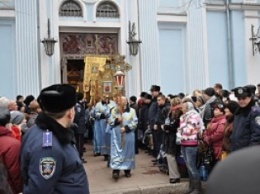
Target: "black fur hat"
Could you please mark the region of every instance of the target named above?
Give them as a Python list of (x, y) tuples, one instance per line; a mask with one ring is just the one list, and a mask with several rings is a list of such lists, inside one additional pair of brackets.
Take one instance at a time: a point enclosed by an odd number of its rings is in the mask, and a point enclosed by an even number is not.
[(76, 103), (76, 93), (75, 88), (70, 85), (66, 84), (56, 84), (54, 85), (53, 85), (43, 89), (40, 94), (37, 100), (41, 107), (43, 111), (47, 111), (53, 113), (58, 113), (64, 111), (73, 107)]

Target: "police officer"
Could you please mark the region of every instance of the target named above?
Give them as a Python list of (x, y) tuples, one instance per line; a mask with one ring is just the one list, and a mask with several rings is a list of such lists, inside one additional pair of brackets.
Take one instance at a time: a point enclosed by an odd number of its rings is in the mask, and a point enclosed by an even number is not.
[(260, 111), (259, 107), (255, 106), (255, 100), (254, 102), (252, 91), (250, 87), (246, 86), (242, 87), (238, 87), (234, 89), (233, 88), (234, 93), (237, 98), (239, 106), (239, 108), (235, 113), (233, 128), (233, 132), (231, 136), (231, 151), (235, 151), (248, 146), (260, 144)]
[(75, 90), (72, 86), (64, 84), (56, 84), (48, 87), (42, 90), (38, 98), (38, 101), (43, 111), (43, 112), (39, 114), (36, 120), (36, 125), (29, 129), (25, 135), (22, 143), (21, 158), (21, 162), (22, 174), (24, 182), (23, 194), (55, 194), (53, 193), (68, 194), (74, 193), (81, 194), (89, 194), (89, 190), (87, 176), (75, 146), (75, 139), (73, 131), (70, 127), (73, 121), (75, 113), (74, 107), (76, 103), (76, 94)]
[(76, 95), (77, 97), (77, 102), (75, 106), (74, 105), (75, 112), (74, 123), (78, 126), (75, 126), (74, 131), (75, 132), (76, 146), (78, 150), (80, 158), (81, 158), (82, 163), (86, 163), (86, 162), (83, 157), (84, 147), (84, 135), (86, 131), (85, 113), (85, 109), (83, 104), (82, 103), (83, 97), (83, 93), (78, 92)]

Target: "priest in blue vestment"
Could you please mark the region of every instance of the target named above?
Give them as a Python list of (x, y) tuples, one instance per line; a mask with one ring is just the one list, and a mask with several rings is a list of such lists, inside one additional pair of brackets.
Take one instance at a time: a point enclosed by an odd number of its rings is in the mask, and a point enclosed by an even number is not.
[(135, 110), (129, 107), (127, 98), (123, 96), (117, 101), (117, 105), (112, 109), (111, 114), (109, 119), (109, 123), (111, 127), (111, 150), (110, 167), (113, 171), (111, 176), (115, 179), (119, 179), (120, 170), (124, 170), (125, 176), (127, 178), (131, 177), (131, 170), (135, 168), (135, 136), (134, 132), (137, 126), (138, 121)]

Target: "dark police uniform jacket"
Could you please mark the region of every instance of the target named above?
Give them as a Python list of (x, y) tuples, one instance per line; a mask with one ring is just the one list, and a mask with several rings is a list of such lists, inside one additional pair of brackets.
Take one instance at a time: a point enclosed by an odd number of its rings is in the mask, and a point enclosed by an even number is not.
[[(44, 113), (40, 113), (36, 120), (36, 125), (29, 129), (23, 137), (21, 155), (21, 165), (24, 184), (23, 194), (83, 194), (89, 194), (88, 182), (86, 173), (80, 159), (77, 151), (75, 147), (74, 134), (72, 130), (65, 128)], [(53, 132), (52, 139), (52, 145), (48, 147), (43, 147), (43, 134), (48, 130)]]
[(74, 124), (75, 122), (78, 126), (75, 131), (75, 134), (84, 134), (86, 131), (85, 117), (85, 113), (84, 106), (82, 104), (78, 103), (77, 102), (75, 106), (74, 107), (75, 111)]
[(252, 100), (247, 107), (246, 107), (242, 109), (240, 108), (236, 114), (235, 112), (235, 115), (233, 125), (233, 131), (231, 137), (231, 151), (234, 151), (248, 146), (255, 145), (259, 145), (260, 143), (260, 108), (255, 106), (255, 102)]

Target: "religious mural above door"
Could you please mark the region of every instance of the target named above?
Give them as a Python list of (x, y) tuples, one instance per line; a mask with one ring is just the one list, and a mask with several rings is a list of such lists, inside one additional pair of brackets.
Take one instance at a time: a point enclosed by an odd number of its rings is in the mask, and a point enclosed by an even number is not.
[(105, 33), (107, 34), (97, 33), (60, 33), (60, 44), (62, 55), (85, 55), (90, 54), (107, 55), (118, 54), (118, 34), (113, 34)]

